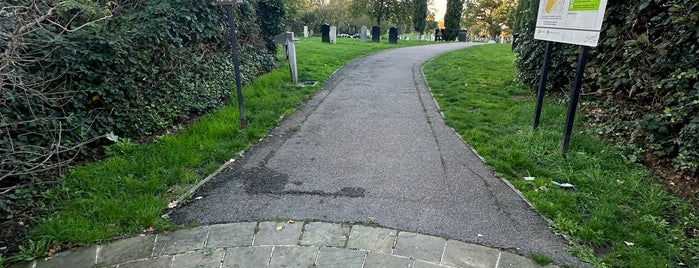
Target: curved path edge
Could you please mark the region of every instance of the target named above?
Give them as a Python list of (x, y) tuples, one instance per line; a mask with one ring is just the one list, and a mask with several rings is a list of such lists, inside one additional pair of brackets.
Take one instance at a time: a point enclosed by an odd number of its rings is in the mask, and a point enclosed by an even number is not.
[[(263, 221), (213, 225), (175, 231), (168, 234), (149, 234), (118, 241), (108, 244), (70, 250), (58, 253), (49, 260), (38, 261), (14, 267), (111, 267), (119, 268), (134, 267), (158, 268), (225, 267), (342, 267), (346, 268), (383, 267), (449, 268), (454, 267), (512, 267), (525, 268), (542, 267), (534, 261), (503, 250), (431, 236), (366, 225), (317, 222), (283, 222)], [(553, 264), (545, 267), (558, 267)]]

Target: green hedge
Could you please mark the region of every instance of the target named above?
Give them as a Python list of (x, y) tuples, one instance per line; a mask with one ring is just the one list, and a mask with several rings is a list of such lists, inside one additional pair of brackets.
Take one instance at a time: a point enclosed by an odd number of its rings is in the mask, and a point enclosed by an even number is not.
[[(124, 0), (112, 1), (74, 0), (35, 2), (27, 0), (10, 0), (0, 4), (4, 8), (37, 6), (36, 18), (55, 8), (48, 18), (67, 27), (63, 29), (41, 19), (39, 28), (13, 40), (11, 34), (27, 24), (32, 14), (19, 16), (8, 13), (0, 13), (0, 53), (10, 52), (23, 59), (31, 59), (26, 63), (2, 68), (2, 101), (0, 105), (0, 153), (4, 154), (0, 167), (0, 187), (37, 176), (39, 171), (56, 171), (57, 164), (68, 163), (74, 156), (93, 157), (94, 139), (111, 132), (122, 137), (137, 137), (146, 135), (219, 107), (230, 100), (234, 81), (227, 16), (224, 8), (199, 0)], [(241, 59), (242, 80), (245, 84), (277, 67), (276, 48), (269, 38), (283, 29), (284, 8), (280, 0), (249, 0), (235, 10)], [(111, 13), (113, 17), (81, 27), (78, 26)], [(8, 179), (5, 175), (11, 172), (23, 175)], [(93, 147), (79, 146), (87, 142)], [(28, 81), (19, 86), (19, 80)]]
[[(699, 173), (699, 69), (699, 2), (692, 0), (629, 0), (625, 1), (609, 1), (599, 46), (591, 51), (585, 77), (587, 98), (603, 103), (600, 110), (605, 115), (599, 118), (606, 126), (604, 132), (614, 133), (623, 138), (625, 143), (637, 148), (646, 147), (658, 156), (672, 160), (677, 169), (695, 175)], [(519, 4), (517, 21), (515, 29), (522, 36), (516, 48), (519, 79), (533, 88), (537, 87), (545, 42), (533, 40), (538, 0), (522, 0)], [(554, 91), (570, 89), (577, 51), (575, 46), (556, 44), (549, 81)], [(643, 150), (634, 149), (637, 153)]]

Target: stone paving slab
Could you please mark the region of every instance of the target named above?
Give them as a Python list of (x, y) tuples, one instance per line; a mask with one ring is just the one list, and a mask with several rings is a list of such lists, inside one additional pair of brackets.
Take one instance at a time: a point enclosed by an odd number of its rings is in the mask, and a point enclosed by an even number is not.
[(207, 248), (202, 250), (180, 254), (175, 255), (172, 264), (171, 268), (186, 268), (199, 267), (203, 268), (210, 267), (219, 267), (223, 259), (224, 253), (224, 249), (217, 249)]
[(37, 263), (36, 267), (43, 268), (52, 268), (73, 267), (77, 268), (84, 267), (91, 267), (95, 265), (95, 262), (97, 246), (93, 246), (88, 248), (83, 248), (73, 249), (57, 253), (52, 260), (46, 261), (42, 260)]
[(275, 268), (279, 267), (298, 268), (304, 268), (313, 267), (320, 247), (314, 246), (307, 247), (305, 246), (279, 246), (274, 248), (270, 262), (269, 267)]
[[(118, 265), (118, 268), (169, 268), (173, 261), (173, 256), (162, 256), (164, 257), (143, 260), (127, 263), (122, 264)], [(72, 267), (70, 266), (64, 266), (67, 267)]]
[(460, 267), (471, 267), (478, 268), (495, 267), (498, 262), (501, 251), (494, 249), (482, 246), (464, 243), (459, 241), (449, 240), (446, 245), (442, 261), (443, 264)]
[(297, 245), (302, 231), (303, 223), (293, 223), (265, 222), (260, 222), (258, 226), (259, 229), (255, 236), (254, 245)]
[(442, 254), (444, 251), (446, 240), (442, 238), (407, 232), (399, 232), (394, 252), (395, 255), (408, 256), (429, 261), (440, 261)]
[(300, 245), (314, 245), (332, 247), (344, 247), (348, 238), (349, 228), (345, 227), (340, 224), (336, 224), (317, 222), (312, 223), (305, 224), (305, 231)]
[(324, 247), (320, 249), (316, 263), (317, 267), (334, 268), (362, 268), (364, 263), (366, 252), (358, 250), (345, 249), (328, 247)]
[(207, 247), (234, 247), (251, 246), (253, 240), (255, 229), (258, 225), (255, 223), (235, 223), (231, 224), (227, 224), (211, 226), (209, 232), (206, 244)]
[(148, 258), (152, 256), (153, 244), (155, 239), (155, 235), (149, 235), (147, 236), (142, 236), (125, 239), (109, 244), (97, 249), (98, 254), (97, 257), (97, 265), (109, 265), (131, 261), (138, 259)]
[(364, 249), (388, 254), (392, 253), (393, 246), (397, 237), (397, 232), (394, 230), (382, 228), (369, 227), (358, 225), (352, 227), (347, 246), (349, 248), (360, 249)]
[(227, 249), (223, 265), (224, 268), (235, 268), (258, 267), (266, 267), (268, 264), (272, 253), (273, 247), (271, 246), (263, 246), (261, 247), (249, 247), (233, 248)]
[(154, 251), (155, 256), (169, 255), (179, 253), (196, 250), (203, 249), (205, 244), (208, 231), (208, 227), (199, 227), (191, 229), (182, 230), (165, 235), (157, 235)]
[[(68, 267), (161, 268), (222, 267), (226, 268), (259, 267), (316, 267), (369, 268), (373, 267), (390, 268), (396, 267), (433, 268), (479, 267), (498, 268), (510, 267), (527, 268), (542, 267), (530, 259), (502, 250), (417, 233), (359, 225), (318, 222), (303, 223), (267, 222), (249, 222), (245, 223), (222, 224), (175, 231), (167, 235), (148, 235), (120, 240), (109, 244), (81, 249), (74, 249), (58, 253), (50, 260), (19, 264), (10, 267)], [(259, 243), (263, 246), (252, 246)]]
[(380, 253), (369, 252), (367, 256), (366, 261), (364, 267), (367, 268), (403, 268), (401, 267), (409, 268), (413, 264), (413, 260), (406, 257), (391, 255)]

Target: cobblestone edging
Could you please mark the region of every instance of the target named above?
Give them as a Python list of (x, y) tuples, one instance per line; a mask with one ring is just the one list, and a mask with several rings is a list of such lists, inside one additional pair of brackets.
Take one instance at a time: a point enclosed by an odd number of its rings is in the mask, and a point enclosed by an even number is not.
[(541, 267), (530, 259), (501, 250), (442, 238), (397, 230), (356, 225), (315, 222), (251, 222), (214, 225), (176, 231), (169, 234), (146, 235), (120, 240), (109, 244), (71, 250), (58, 253), (50, 261), (37, 261), (12, 267), (114, 267), (118, 268), (137, 267), (157, 268), (162, 267), (318, 267), (412, 267), (419, 268), (442, 267)]

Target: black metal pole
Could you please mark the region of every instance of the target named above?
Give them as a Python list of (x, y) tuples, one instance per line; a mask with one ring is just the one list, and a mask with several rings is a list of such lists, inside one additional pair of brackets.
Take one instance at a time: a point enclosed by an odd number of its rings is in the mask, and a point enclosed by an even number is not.
[(237, 98), (239, 110), (239, 114), (240, 122), (241, 129), (245, 129), (247, 125), (245, 113), (244, 102), (242, 91), (242, 86), (240, 74), (239, 59), (239, 54), (237, 41), (237, 37), (235, 27), (234, 14), (232, 5), (225, 5), (228, 15), (230, 27), (230, 40), (232, 48), (233, 54), (234, 69), (236, 82), (237, 94)]
[(542, 109), (543, 102), (545, 94), (548, 73), (550, 68), (551, 56), (552, 52), (553, 42), (548, 41), (546, 47), (545, 53), (543, 61), (542, 73), (541, 74), (537, 96), (537, 101), (533, 123), (532, 128), (533, 126), (533, 131), (537, 131), (540, 120)]
[(580, 93), (586, 62), (587, 64), (587, 56), (589, 47), (585, 46), (580, 46), (580, 51), (578, 59), (575, 82), (574, 86), (573, 91), (570, 98), (568, 112), (564, 129), (562, 144), (562, 150), (563, 154), (567, 154), (568, 149), (572, 130), (575, 116), (579, 100)]

